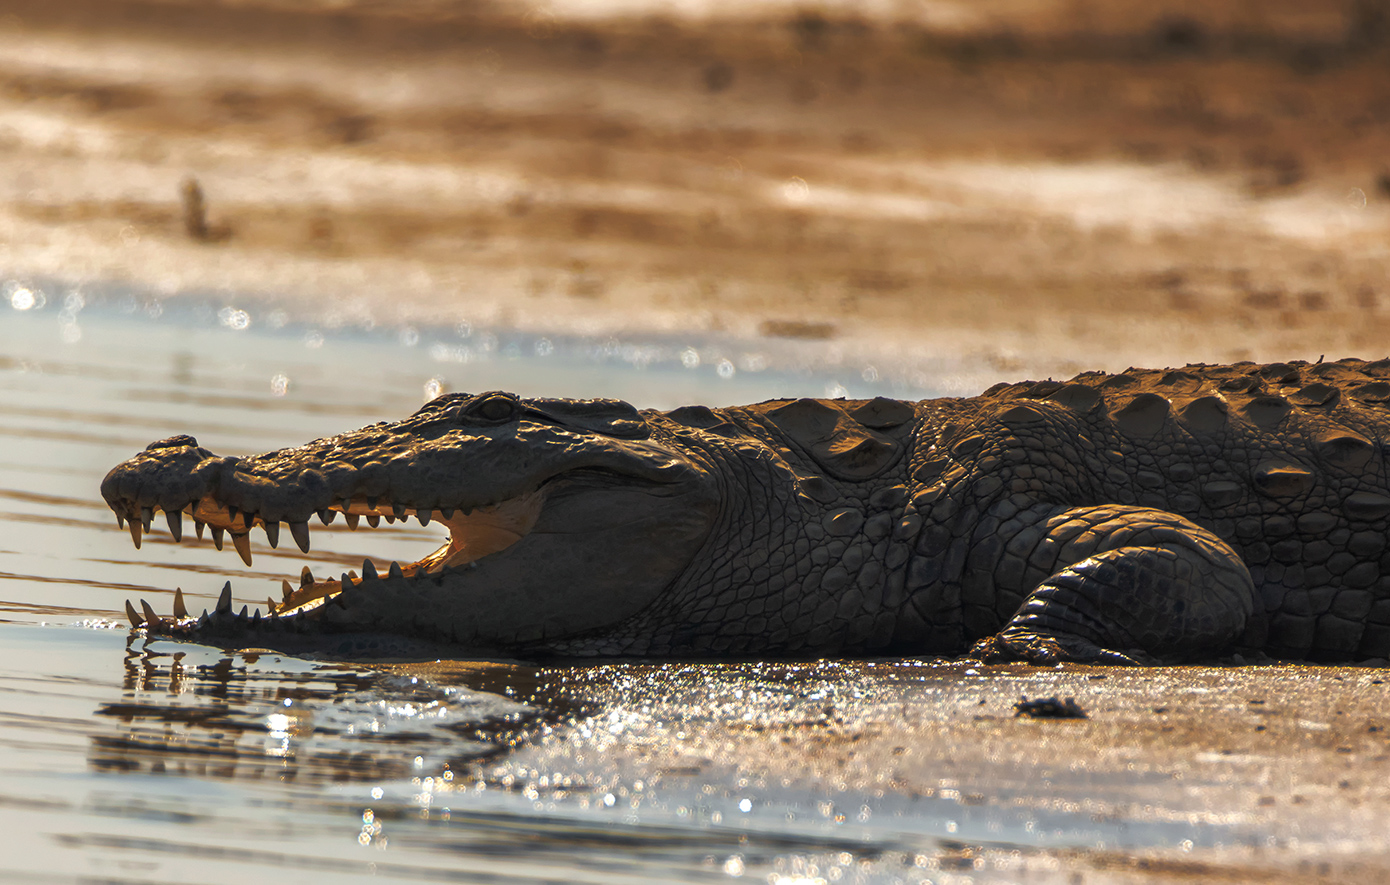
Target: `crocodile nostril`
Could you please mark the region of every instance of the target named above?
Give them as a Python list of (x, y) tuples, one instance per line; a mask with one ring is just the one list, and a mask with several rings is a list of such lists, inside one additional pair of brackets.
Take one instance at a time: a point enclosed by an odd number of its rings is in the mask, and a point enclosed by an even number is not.
[(146, 451), (152, 451), (169, 448), (190, 447), (198, 447), (197, 441), (193, 436), (187, 435), (177, 435), (159, 441), (153, 442), (146, 447)]

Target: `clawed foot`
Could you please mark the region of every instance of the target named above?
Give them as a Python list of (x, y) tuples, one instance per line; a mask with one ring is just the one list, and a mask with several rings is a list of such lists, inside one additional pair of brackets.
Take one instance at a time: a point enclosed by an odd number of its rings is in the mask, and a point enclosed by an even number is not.
[(970, 656), (978, 658), (985, 663), (1002, 663), (1019, 661), (1040, 666), (1051, 666), (1064, 662), (1070, 662), (1122, 666), (1142, 666), (1145, 662), (1132, 655), (1100, 647), (1085, 640), (1073, 637), (1060, 637), (1032, 632), (1006, 631), (980, 640), (971, 649)]

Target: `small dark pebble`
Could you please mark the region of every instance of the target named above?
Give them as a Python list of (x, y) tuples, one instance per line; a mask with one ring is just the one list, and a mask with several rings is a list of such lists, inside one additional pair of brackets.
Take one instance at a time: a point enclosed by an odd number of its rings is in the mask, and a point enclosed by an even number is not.
[(1025, 695), (1018, 704), (1014, 705), (1015, 717), (1027, 716), (1033, 718), (1088, 718), (1086, 712), (1070, 697), (1060, 701), (1056, 696), (1029, 701)]

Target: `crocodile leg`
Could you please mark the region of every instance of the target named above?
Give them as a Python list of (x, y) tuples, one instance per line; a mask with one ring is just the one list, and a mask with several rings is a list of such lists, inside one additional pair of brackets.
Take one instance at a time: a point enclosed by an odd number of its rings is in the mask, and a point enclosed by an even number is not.
[(1026, 596), (1022, 605), (999, 632), (976, 643), (972, 653), (987, 661), (1020, 660), (1041, 664), (1069, 661), (1126, 664), (1176, 662), (1231, 646), (1244, 633), (1256, 610), (1257, 596), (1248, 569), (1234, 550), (1217, 536), (1176, 514), (1149, 508), (1106, 506), (1069, 509), (1036, 526), (1037, 544), (1028, 537), (1016, 538), (1009, 550), (1017, 553), (1029, 546), (1027, 574), (1047, 574)]

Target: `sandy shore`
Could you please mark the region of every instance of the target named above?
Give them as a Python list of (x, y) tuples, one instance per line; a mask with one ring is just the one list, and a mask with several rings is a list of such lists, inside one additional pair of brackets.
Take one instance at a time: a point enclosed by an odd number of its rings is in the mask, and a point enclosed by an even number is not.
[[(716, 808), (725, 797), (751, 796), (760, 808), (789, 796), (817, 822), (843, 822), (847, 839), (869, 811), (907, 819), (875, 826), (958, 834), (957, 852), (914, 869), (909, 849), (903, 880), (960, 883), (1327, 883), (1383, 881), (1390, 852), (1384, 825), (1390, 804), (1390, 725), (1384, 714), (1390, 679), (1378, 669), (1290, 666), (1133, 669), (1068, 665), (1054, 669), (947, 662), (825, 662), (812, 663), (582, 667), (539, 671), (447, 664), (399, 669), (444, 682), (456, 680), (548, 709), (585, 711), (568, 727), (474, 770), (453, 788), (470, 791), (479, 783), (530, 794), (551, 784), (600, 785), (625, 797), (633, 788), (649, 797), (705, 796)], [(1074, 698), (1085, 719), (1033, 719), (1014, 716), (1020, 698)], [(1050, 846), (1046, 832), (1056, 826), (1094, 829), (1090, 845)]]
[(1385, 355), (1390, 328), (1390, 60), (1376, 3), (1307, 11), (1294, 4), (965, 4), (937, 3), (915, 18), (872, 6), (868, 18), (843, 5), (615, 4), (628, 18), (570, 15), (569, 7), (429, 2), (3, 2), (0, 18), (0, 272), (13, 279), (126, 280), (160, 297), (270, 298), (296, 312), (339, 321), (438, 322), (627, 335), (690, 330), (804, 340), (808, 349), (910, 372), (928, 356), (970, 366), (964, 389), (1001, 379), (1196, 361)]

